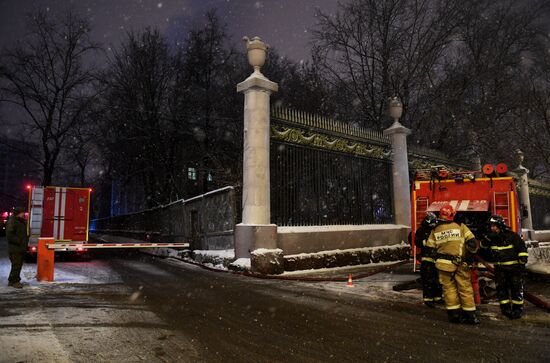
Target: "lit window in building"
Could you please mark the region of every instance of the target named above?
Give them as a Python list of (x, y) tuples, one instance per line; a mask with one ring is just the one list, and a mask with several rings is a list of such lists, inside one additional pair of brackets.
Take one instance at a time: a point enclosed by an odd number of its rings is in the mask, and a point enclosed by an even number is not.
[(207, 177), (207, 179), (210, 183), (213, 179), (213, 178), (211, 174), (209, 173)]
[(188, 179), (192, 180), (196, 180), (197, 179), (197, 175), (196, 170), (197, 169), (189, 167), (191, 168), (188, 168)]

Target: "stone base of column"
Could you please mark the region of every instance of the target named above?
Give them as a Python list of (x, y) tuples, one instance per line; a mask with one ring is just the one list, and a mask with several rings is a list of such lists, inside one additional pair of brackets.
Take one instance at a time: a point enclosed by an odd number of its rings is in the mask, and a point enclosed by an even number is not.
[(535, 240), (535, 232), (533, 229), (529, 229), (523, 228), (521, 231), (521, 235), (524, 240), (524, 241), (528, 241)]
[(252, 224), (241, 224), (243, 223), (235, 225), (235, 258), (250, 258), (250, 252), (260, 248), (271, 249), (277, 249), (277, 226), (274, 224), (266, 224), (262, 225)]

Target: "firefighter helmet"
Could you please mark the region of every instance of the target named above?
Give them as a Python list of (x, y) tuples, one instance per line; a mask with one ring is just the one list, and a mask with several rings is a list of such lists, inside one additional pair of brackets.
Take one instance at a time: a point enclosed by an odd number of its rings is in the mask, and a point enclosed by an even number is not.
[(490, 225), (494, 225), (498, 227), (499, 229), (504, 230), (508, 228), (508, 227), (505, 222), (503, 217), (500, 215), (492, 215), (489, 220), (488, 223)]
[(433, 228), (437, 225), (437, 216), (433, 213), (428, 211), (423, 221), (423, 224), (428, 227)]
[(449, 204), (445, 204), (440, 208), (439, 217), (440, 219), (448, 221), (453, 221), (454, 217), (456, 213), (453, 207)]

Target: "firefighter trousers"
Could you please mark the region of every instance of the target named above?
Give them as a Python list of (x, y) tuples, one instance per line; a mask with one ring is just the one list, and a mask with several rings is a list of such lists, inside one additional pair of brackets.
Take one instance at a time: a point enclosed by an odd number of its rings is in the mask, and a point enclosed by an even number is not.
[(519, 267), (501, 267), (497, 266), (495, 269), (495, 280), (497, 297), (502, 310), (509, 310), (511, 305), (512, 310), (516, 310), (523, 311), (523, 270)]
[(22, 269), (25, 253), (24, 251), (9, 251), (9, 256), (11, 263), (11, 268), (8, 280), (9, 283), (13, 283), (20, 282), (21, 278), (20, 277), (20, 273)]
[(438, 276), (438, 271), (433, 262), (425, 261), (421, 261), (421, 278), (423, 294), (423, 299), (425, 302), (434, 301), (439, 301), (442, 297), (442, 291)]
[(460, 264), (455, 272), (450, 272), (439, 270), (439, 280), (442, 286), (445, 304), (447, 310), (461, 309), (465, 311), (475, 311), (476, 309), (473, 290), (471, 282), (471, 275), (470, 268), (464, 264)]

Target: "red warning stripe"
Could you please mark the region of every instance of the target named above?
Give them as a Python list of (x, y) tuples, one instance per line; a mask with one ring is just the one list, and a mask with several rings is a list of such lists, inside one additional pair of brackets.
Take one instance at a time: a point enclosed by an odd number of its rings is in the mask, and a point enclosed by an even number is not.
[(76, 248), (84, 248), (88, 249), (95, 248), (138, 248), (161, 247), (165, 247), (188, 248), (190, 243), (104, 243), (106, 244), (88, 243), (75, 244), (73, 243), (69, 244), (63, 243), (54, 243), (52, 244), (47, 244), (48, 249), (59, 249), (61, 250), (69, 248), (71, 249)]

